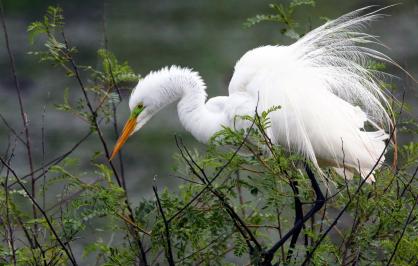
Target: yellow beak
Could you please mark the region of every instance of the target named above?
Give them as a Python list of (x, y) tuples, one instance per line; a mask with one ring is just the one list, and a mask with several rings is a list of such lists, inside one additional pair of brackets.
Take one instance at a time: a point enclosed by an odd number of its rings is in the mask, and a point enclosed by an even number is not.
[(117, 141), (110, 158), (109, 161), (111, 161), (119, 151), (127, 140), (134, 130), (137, 123), (136, 118), (137, 117), (133, 117), (129, 118), (124, 127), (122, 133)]

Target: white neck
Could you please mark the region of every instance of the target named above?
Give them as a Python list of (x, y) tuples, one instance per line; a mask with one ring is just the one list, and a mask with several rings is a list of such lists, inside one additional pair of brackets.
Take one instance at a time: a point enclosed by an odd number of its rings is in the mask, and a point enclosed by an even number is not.
[(191, 133), (198, 140), (205, 143), (209, 140), (211, 136), (222, 128), (221, 125), (225, 123), (226, 118), (223, 112), (218, 112), (212, 108), (210, 111), (205, 103), (207, 98), (205, 84), (199, 74), (189, 69), (174, 67), (162, 69), (161, 71), (153, 73), (159, 91), (158, 96), (162, 108), (168, 104), (179, 100), (178, 105), (178, 114), (180, 121), (185, 129)]

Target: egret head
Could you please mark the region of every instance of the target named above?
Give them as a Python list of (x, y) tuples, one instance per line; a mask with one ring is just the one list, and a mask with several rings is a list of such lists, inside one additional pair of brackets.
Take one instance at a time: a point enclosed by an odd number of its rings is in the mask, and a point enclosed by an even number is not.
[(137, 85), (132, 92), (129, 101), (129, 106), (131, 113), (129, 118), (125, 125), (112, 153), (110, 160), (115, 156), (130, 136), (141, 128), (160, 110), (178, 98), (177, 94), (171, 90), (173, 86), (170, 74), (173, 70), (173, 66), (172, 68), (164, 68), (158, 71), (149, 73), (146, 77), (139, 81)]

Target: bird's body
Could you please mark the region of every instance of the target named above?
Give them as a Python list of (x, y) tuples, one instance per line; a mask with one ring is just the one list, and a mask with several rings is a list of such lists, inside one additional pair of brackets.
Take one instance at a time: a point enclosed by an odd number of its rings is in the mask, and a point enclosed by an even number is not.
[[(385, 141), (389, 138), (383, 127), (389, 128), (389, 117), (386, 111), (387, 101), (378, 79), (379, 74), (367, 68), (368, 58), (391, 62), (388, 57), (375, 50), (361, 46), (361, 44), (374, 42), (373, 37), (358, 31), (364, 24), (378, 17), (375, 13), (359, 16), (360, 10), (331, 21), (307, 34), (291, 46), (263, 46), (247, 52), (237, 63), (229, 87), (229, 96), (214, 97), (207, 101), (206, 86), (198, 73), (188, 69), (174, 66), (151, 73), (139, 82), (132, 94), (129, 103), (132, 112), (137, 110), (138, 114), (132, 118), (136, 121), (135, 128), (128, 128), (129, 135), (140, 128), (158, 111), (170, 103), (177, 102), (179, 119), (184, 127), (199, 141), (206, 142), (223, 127), (247, 127), (249, 122), (236, 123), (236, 116), (245, 115), (254, 115), (255, 110), (263, 111), (275, 106), (281, 106), (279, 110), (270, 113), (271, 126), (267, 132), (271, 140), (310, 159), (319, 170), (321, 166), (331, 166), (337, 169), (347, 168), (347, 174), (358, 170), (364, 176), (374, 168), (385, 149)], [(117, 144), (117, 151), (126, 138)], [(372, 130), (365, 130), (367, 124)]]

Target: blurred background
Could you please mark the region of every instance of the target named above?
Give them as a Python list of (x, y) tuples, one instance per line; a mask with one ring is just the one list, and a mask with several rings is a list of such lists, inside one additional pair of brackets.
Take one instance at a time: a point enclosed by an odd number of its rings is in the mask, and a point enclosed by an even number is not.
[[(200, 72), (207, 84), (209, 96), (225, 95), (235, 62), (248, 50), (265, 44), (290, 44), (292, 40), (280, 34), (280, 25), (272, 23), (262, 23), (247, 30), (243, 25), (246, 19), (257, 14), (270, 14), (269, 3), (279, 3), (285, 1), (263, 0), (252, 1), (232, 0), (227, 1), (215, 0), (174, 1), (170, 0), (106, 0), (102, 1), (88, 0), (41, 0), (3, 0), (12, 48), (17, 62), (17, 72), (23, 92), (23, 100), (30, 122), (30, 128), (36, 166), (41, 166), (41, 128), (45, 128), (46, 142), (46, 161), (65, 152), (89, 131), (88, 125), (70, 114), (56, 110), (54, 105), (62, 102), (64, 88), (69, 88), (72, 99), (79, 97), (80, 90), (74, 80), (67, 78), (62, 71), (42, 63), (26, 53), (41, 46), (29, 46), (26, 28), (31, 22), (41, 19), (49, 5), (59, 5), (64, 9), (66, 34), (72, 45), (78, 47), (79, 53), (76, 58), (79, 64), (97, 66), (99, 62), (96, 51), (104, 46), (103, 28), (106, 28), (109, 48), (120, 61), (128, 61), (134, 71), (144, 76), (151, 70), (174, 64), (191, 67)], [(183, 130), (177, 118), (176, 107), (172, 105), (158, 114), (137, 134), (129, 140), (123, 151), (125, 158), (125, 169), (130, 198), (135, 206), (138, 199), (150, 196), (153, 177), (158, 176), (159, 187), (166, 185), (174, 189), (178, 180), (170, 175), (174, 164), (173, 155), (176, 151), (173, 134), (180, 134), (189, 146), (204, 151), (204, 147)], [(367, 31), (380, 37), (381, 41), (389, 47), (385, 52), (418, 79), (418, 0), (406, 0), (401, 4), (390, 8), (385, 11), (389, 16), (372, 24)], [(350, 11), (369, 5), (387, 6), (399, 1), (340, 1), (318, 0), (315, 7), (304, 7), (296, 13), (302, 24), (313, 28), (323, 23), (318, 17), (334, 18)], [(9, 63), (2, 32), (0, 39), (0, 112), (15, 129), (22, 130), (17, 98), (10, 72)], [(389, 66), (388, 71), (402, 78), (395, 81), (401, 90), (406, 89), (405, 99), (411, 108), (406, 115), (417, 118), (417, 88), (409, 78), (398, 69)], [(80, 164), (87, 169), (90, 164), (90, 157), (93, 152), (102, 150), (96, 136), (91, 136), (73, 155), (84, 159)], [(26, 158), (23, 150), (17, 150), (13, 165), (20, 174), (28, 173)], [(118, 117), (120, 128), (128, 116), (127, 92), (118, 109)], [(0, 151), (5, 151), (8, 142), (9, 132), (2, 122), (0, 128)], [(111, 123), (101, 125), (110, 146), (116, 142)], [(45, 107), (45, 124), (41, 122)], [(402, 142), (418, 140), (403, 138)]]

